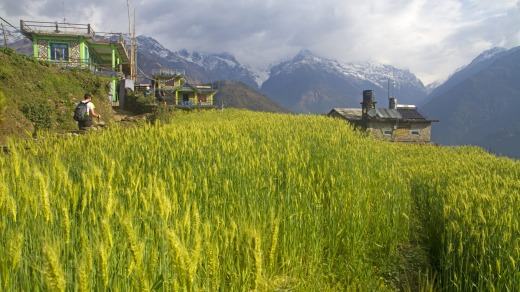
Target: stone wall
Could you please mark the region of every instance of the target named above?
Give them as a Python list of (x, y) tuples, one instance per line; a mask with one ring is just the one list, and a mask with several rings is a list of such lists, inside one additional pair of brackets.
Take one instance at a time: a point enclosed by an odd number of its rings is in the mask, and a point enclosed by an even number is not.
[(425, 143), (431, 143), (431, 123), (427, 122), (418, 123), (404, 122), (396, 123), (395, 121), (391, 122), (373, 122), (371, 121), (369, 125), (369, 129), (375, 137), (381, 140), (400, 142)]

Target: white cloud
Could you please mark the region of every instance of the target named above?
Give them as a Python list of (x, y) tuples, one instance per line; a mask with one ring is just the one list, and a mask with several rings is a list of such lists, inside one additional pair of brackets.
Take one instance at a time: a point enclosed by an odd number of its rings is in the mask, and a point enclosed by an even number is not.
[[(494, 46), (503, 46), (507, 48), (520, 45), (520, 0), (367, 0), (363, 1), (351, 0), (263, 0), (200, 0), (182, 1), (160, 0), (130, 0), (132, 19), (135, 8), (137, 33), (153, 37), (171, 50), (185, 49), (212, 52), (228, 52), (236, 56), (241, 63), (257, 66), (265, 66), (296, 54), (300, 49), (307, 48), (321, 56), (345, 62), (360, 62), (364, 61), (381, 62), (410, 70), (426, 83), (446, 77), (459, 67), (468, 63), (481, 52)], [(65, 17), (68, 22), (90, 23), (96, 31), (128, 33), (128, 19), (127, 0), (18, 0), (0, 3), (0, 15), (17, 26), (20, 19), (40, 21), (60, 21)]]

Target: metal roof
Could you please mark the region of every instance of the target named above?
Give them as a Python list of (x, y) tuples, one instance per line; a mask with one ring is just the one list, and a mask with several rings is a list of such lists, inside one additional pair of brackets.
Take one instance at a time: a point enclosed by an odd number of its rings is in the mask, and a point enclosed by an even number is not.
[(387, 119), (399, 119), (403, 118), (401, 114), (396, 109), (380, 108), (375, 108), (377, 109), (372, 109), (368, 111), (368, 116), (372, 118)]
[[(369, 119), (386, 120), (404, 120), (422, 122), (438, 122), (438, 120), (430, 120), (427, 116), (417, 109), (410, 107), (405, 108), (399, 108), (395, 109), (383, 108), (377, 108), (369, 110), (367, 114)], [(362, 120), (362, 109), (358, 108), (334, 108), (327, 114), (330, 116), (335, 116), (344, 118), (348, 120)]]
[(407, 109), (402, 108), (401, 109), (397, 109), (397, 110), (402, 116), (402, 118), (407, 119), (418, 119), (425, 120), (429, 119), (426, 116), (416, 109), (406, 108)]
[(205, 87), (201, 87), (187, 83), (186, 83), (182, 85), (183, 86), (173, 88), (173, 91), (186, 92), (191, 92), (195, 91), (199, 93), (213, 93), (219, 91), (216, 89), (211, 87), (209, 88)]

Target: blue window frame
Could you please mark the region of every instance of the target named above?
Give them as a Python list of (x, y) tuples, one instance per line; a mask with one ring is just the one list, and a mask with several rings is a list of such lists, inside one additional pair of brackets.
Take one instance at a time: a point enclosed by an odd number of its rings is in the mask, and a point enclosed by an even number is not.
[(49, 43), (49, 51), (50, 60), (57, 61), (69, 61), (69, 47), (68, 43)]

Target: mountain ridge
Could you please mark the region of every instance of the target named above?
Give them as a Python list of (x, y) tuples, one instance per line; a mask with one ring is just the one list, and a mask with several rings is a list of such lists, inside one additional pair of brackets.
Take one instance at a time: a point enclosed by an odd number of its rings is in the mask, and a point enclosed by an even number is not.
[[(138, 60), (146, 60), (140, 64), (141, 70), (151, 75), (151, 71), (157, 67), (169, 67), (172, 69), (185, 69), (188, 80), (198, 83), (209, 83), (218, 80), (230, 80), (242, 82), (258, 90), (258, 85), (256, 81), (257, 76), (248, 68), (242, 65), (230, 53), (218, 53), (214, 54), (195, 52), (190, 52), (184, 49), (174, 52), (167, 49), (154, 39), (146, 36), (138, 36)], [(148, 62), (145, 61), (152, 60)]]
[(520, 143), (520, 119), (516, 109), (520, 107), (520, 50), (520, 46), (507, 50), (498, 49), (484, 52), (478, 56), (467, 66), (458, 71), (440, 87), (431, 93), (429, 101), (423, 107), (425, 113), (440, 120), (432, 132), (432, 140), (443, 145), (475, 145), (487, 149), (494, 154), (520, 158), (520, 152), (517, 147)]
[[(374, 90), (380, 101), (386, 102), (386, 98), (397, 93), (397, 97), (403, 102), (417, 104), (426, 98), (427, 94), (425, 85), (413, 74), (407, 70), (399, 69), (390, 65), (367, 63), (341, 63), (337, 61), (319, 57), (308, 50), (302, 50), (291, 59), (280, 62), (272, 67), (269, 79), (261, 86), (261, 91), (284, 106), (295, 112), (325, 113), (334, 107), (359, 107), (360, 97), (363, 90), (370, 89)], [(297, 88), (291, 88), (290, 84), (298, 84)]]

